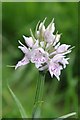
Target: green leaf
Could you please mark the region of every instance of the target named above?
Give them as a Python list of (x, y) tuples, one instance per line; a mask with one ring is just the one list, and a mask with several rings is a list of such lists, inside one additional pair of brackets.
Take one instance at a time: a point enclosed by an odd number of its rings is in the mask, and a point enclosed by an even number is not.
[(77, 114), (75, 113), (77, 112), (72, 112), (74, 113), (70, 113), (66, 115), (60, 117), (54, 120), (62, 120), (66, 118), (70, 117)]
[(22, 118), (28, 118), (24, 109), (20, 102), (13, 92), (9, 86), (8, 84), (8, 88), (11, 94), (17, 105), (20, 112)]

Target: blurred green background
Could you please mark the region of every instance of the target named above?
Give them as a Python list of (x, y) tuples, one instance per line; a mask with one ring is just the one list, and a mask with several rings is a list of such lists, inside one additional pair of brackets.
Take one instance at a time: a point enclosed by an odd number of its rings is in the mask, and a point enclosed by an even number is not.
[(69, 64), (66, 69), (63, 70), (61, 76), (60, 75), (61, 80), (59, 83), (55, 77), (53, 79), (51, 78), (49, 73), (47, 72), (46, 76), (44, 92), (44, 101), (42, 109), (42, 116), (40, 117), (49, 118), (55, 118), (66, 114), (72, 112), (77, 112), (77, 115), (74, 117), (78, 117), (78, 106), (79, 108), (78, 99), (78, 79), (79, 75), (78, 68), (78, 3), (43, 3), (29, 3), (25, 2), (27, 3), (2, 3), (2, 33), (3, 37), (2, 41), (3, 59), (3, 84), (2, 89), (3, 87), (3, 93), (2, 97), (3, 101), (3, 117), (7, 118), (11, 117), (14, 118), (21, 117), (18, 109), (7, 88), (7, 82), (8, 82), (15, 95), (16, 95), (22, 104), (28, 115), (30, 118), (32, 112), (35, 93), (36, 88), (36, 84), (38, 76), (38, 71), (33, 64), (30, 64), (26, 66), (20, 68), (15, 71), (14, 68), (10, 68), (6, 66), (9, 65), (14, 65), (16, 64), (18, 60), (22, 59), (23, 55), (23, 54), (18, 48), (18, 44), (19, 46), (18, 40), (21, 40), (24, 44), (24, 41), (22, 37), (23, 34), (27, 36), (31, 35), (29, 30), (31, 27), (33, 31), (35, 30), (35, 26), (40, 19), (42, 21), (46, 16), (47, 18), (45, 25), (47, 26), (54, 16), (55, 21), (56, 31), (58, 30), (60, 34), (61, 32), (62, 34), (61, 43), (71, 44), (71, 45), (76, 47), (72, 50), (72, 53), (68, 55), (71, 59), (69, 60)]

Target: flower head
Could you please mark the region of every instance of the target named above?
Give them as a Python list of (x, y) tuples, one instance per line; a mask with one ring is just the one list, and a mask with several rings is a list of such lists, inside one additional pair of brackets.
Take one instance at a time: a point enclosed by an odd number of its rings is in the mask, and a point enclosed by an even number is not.
[(66, 54), (70, 53), (72, 48), (70, 48), (70, 45), (68, 45), (64, 44), (60, 45), (60, 40), (61, 34), (55, 33), (57, 34), (53, 34), (55, 30), (54, 18), (51, 22), (47, 27), (46, 29), (44, 25), (44, 24), (46, 20), (46, 17), (43, 22), (37, 24), (36, 28), (35, 37), (34, 36), (30, 28), (31, 37), (27, 37), (23, 35), (23, 37), (25, 41), (26, 46), (24, 45), (19, 41), (19, 42), (21, 46), (17, 47), (21, 49), (21, 50), (24, 54), (24, 58), (20, 61), (17, 64), (15, 68), (16, 69), (21, 66), (24, 65), (28, 64), (30, 62), (34, 63), (36, 67), (40, 71), (48, 70), (50, 73), (52, 78), (53, 76), (54, 75), (59, 81), (60, 79), (61, 70), (64, 68), (66, 68), (66, 65), (69, 64), (68, 59), (70, 58), (66, 58)]

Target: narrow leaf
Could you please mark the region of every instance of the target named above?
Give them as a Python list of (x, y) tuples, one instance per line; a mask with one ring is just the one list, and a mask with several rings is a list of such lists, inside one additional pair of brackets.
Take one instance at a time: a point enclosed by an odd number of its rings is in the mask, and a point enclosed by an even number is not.
[(60, 117), (54, 120), (61, 120), (65, 119), (74, 115), (76, 115), (76, 112), (72, 112), (74, 113), (70, 113), (66, 115)]
[(8, 84), (8, 88), (11, 94), (17, 105), (20, 112), (22, 118), (28, 118), (24, 109), (20, 102), (13, 92), (9, 86)]

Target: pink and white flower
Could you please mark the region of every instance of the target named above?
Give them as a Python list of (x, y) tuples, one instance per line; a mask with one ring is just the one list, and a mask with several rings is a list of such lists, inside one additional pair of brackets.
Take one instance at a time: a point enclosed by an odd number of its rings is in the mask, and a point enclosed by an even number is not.
[(52, 78), (54, 74), (55, 76), (58, 80), (60, 80), (59, 76), (61, 73), (62, 68), (63, 69), (61, 65), (58, 64), (60, 63), (54, 62), (51, 60), (49, 64), (49, 71), (51, 75)]
[(24, 53), (24, 57), (21, 61), (20, 60), (17, 64), (15, 68), (16, 69), (21, 66), (24, 65), (28, 64), (30, 62), (34, 63), (37, 69), (40, 71), (48, 70), (50, 73), (51, 77), (53, 77), (53, 74), (59, 81), (60, 79), (61, 70), (64, 68), (66, 68), (66, 65), (69, 64), (68, 59), (70, 58), (66, 58), (66, 54), (70, 53), (72, 48), (69, 47), (72, 45), (68, 45), (64, 44), (60, 45), (60, 40), (61, 34), (53, 34), (55, 30), (54, 18), (48, 26), (49, 27), (45, 28), (44, 24), (46, 20), (46, 17), (43, 22), (37, 24), (36, 28), (35, 37), (34, 36), (31, 30), (30, 29), (31, 35), (31, 37), (27, 37), (23, 35), (24, 40), (26, 45), (23, 45), (19, 40), (20, 46), (17, 48), (22, 49), (20, 50)]
[(31, 54), (31, 61), (33, 64), (34, 62), (37, 68), (38, 68), (42, 66), (42, 64), (47, 63), (48, 59), (48, 53), (43, 50), (45, 49), (41, 48), (36, 48), (38, 49), (34, 49)]

